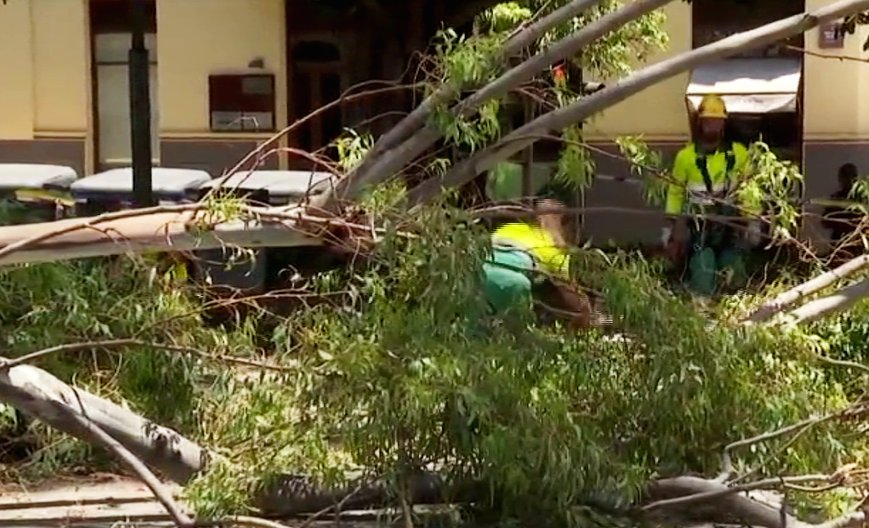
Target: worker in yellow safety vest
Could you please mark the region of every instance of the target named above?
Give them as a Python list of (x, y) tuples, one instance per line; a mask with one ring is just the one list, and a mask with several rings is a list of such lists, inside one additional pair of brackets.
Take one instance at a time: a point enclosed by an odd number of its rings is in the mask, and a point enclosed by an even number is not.
[[(748, 149), (744, 144), (725, 140), (725, 126), (728, 114), (722, 97), (710, 94), (703, 97), (698, 107), (694, 140), (678, 152), (666, 196), (666, 213), (669, 221), (663, 231), (662, 241), (673, 256), (684, 254), (687, 248), (689, 279), (689, 287), (695, 293), (706, 296), (713, 294), (717, 289), (719, 276), (727, 270), (731, 285), (738, 286), (746, 280), (746, 274), (742, 251), (742, 231), (735, 228), (734, 222), (724, 222), (720, 219), (706, 219), (701, 215), (739, 217), (741, 212), (759, 213), (759, 204), (742, 201), (737, 205), (737, 191), (747, 171), (749, 158)], [(684, 215), (699, 215), (686, 221)]]
[(504, 224), (491, 234), (492, 254), (489, 260), (484, 263), (485, 292), (490, 305), (494, 311), (501, 312), (520, 303), (530, 301), (532, 296), (533, 284), (544, 278), (537, 271), (564, 279), (569, 277), (570, 256), (562, 231), (562, 207), (560, 203), (544, 201), (538, 204), (538, 210), (549, 209), (548, 214), (541, 215), (537, 222), (514, 221)]

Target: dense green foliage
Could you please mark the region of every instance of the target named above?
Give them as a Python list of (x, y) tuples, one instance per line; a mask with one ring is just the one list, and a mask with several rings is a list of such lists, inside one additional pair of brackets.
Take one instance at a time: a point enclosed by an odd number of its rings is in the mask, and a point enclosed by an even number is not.
[[(228, 333), (203, 327), (199, 320), (200, 307), (175, 276), (176, 267), (154, 266), (153, 260), (120, 258), (112, 261), (98, 260), (5, 268), (0, 271), (0, 325), (2, 329), (4, 356), (11, 357), (65, 343), (86, 343), (122, 337), (151, 342), (193, 347), (215, 354), (250, 355), (254, 350), (244, 331)], [(194, 433), (200, 424), (196, 411), (210, 392), (199, 359), (143, 347), (128, 347), (122, 350), (105, 350), (95, 346), (88, 350), (53, 354), (41, 358), (37, 364), (60, 378), (129, 405), (135, 411), (183, 432)], [(21, 424), (13, 412), (3, 412), (3, 437), (26, 426), (32, 430), (26, 436), (29, 461), (25, 466), (11, 465), (6, 469), (24, 471), (23, 477), (33, 477), (78, 467), (92, 456), (91, 450), (79, 442), (60, 435), (35, 423)], [(11, 447), (5, 444), (1, 462), (18, 462), (12, 457), (23, 454)]]

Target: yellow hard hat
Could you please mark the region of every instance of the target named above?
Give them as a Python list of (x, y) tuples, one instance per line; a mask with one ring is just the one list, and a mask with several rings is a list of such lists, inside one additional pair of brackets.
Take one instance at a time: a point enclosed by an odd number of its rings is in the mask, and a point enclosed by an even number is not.
[(728, 116), (726, 107), (723, 99), (719, 96), (715, 94), (707, 94), (702, 99), (698, 108), (698, 117), (703, 118), (717, 118), (726, 119)]

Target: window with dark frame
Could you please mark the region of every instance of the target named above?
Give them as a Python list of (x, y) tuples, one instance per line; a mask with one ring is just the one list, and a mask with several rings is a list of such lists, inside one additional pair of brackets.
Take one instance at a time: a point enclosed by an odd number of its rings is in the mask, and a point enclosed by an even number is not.
[(275, 90), (275, 76), (271, 74), (216, 74), (209, 76), (209, 99), (210, 129), (215, 132), (268, 132), (275, 131), (275, 115), (276, 111)]

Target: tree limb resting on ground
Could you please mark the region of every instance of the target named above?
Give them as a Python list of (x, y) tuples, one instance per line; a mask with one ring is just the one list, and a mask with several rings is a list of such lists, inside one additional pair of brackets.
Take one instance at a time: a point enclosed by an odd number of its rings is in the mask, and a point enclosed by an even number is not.
[[(116, 453), (129, 453), (182, 484), (204, 469), (207, 461), (202, 449), (173, 431), (160, 427), (129, 411), (80, 389), (71, 388), (45, 371), (26, 365), (18, 365), (0, 373), (0, 399), (56, 428), (89, 443), (113, 446)], [(657, 501), (684, 498), (650, 508), (669, 513), (674, 508), (690, 506), (692, 517), (709, 522), (725, 522), (737, 520), (768, 528), (849, 528), (863, 522), (865, 516), (861, 511), (820, 525), (812, 525), (787, 516), (786, 527), (778, 510), (736, 494), (726, 484), (695, 477), (678, 477), (653, 481), (649, 486), (648, 501)], [(386, 503), (391, 499), (390, 487), (385, 482), (374, 482), (368, 485), (325, 490), (313, 485), (304, 476), (288, 475), (258, 498), (257, 504), (268, 516), (285, 517), (315, 512), (342, 502), (347, 508), (363, 508)], [(449, 497), (471, 500), (478, 496), (477, 487), (471, 482), (460, 488), (447, 489), (443, 479), (435, 473), (421, 473), (409, 481), (409, 501), (416, 504), (441, 504)], [(96, 429), (105, 432), (105, 436), (97, 434)], [(760, 486), (756, 482), (745, 486)]]
[(188, 516), (165, 488), (156, 476), (134, 455), (114, 438), (92, 422), (87, 415), (57, 401), (51, 401), (57, 413), (66, 415), (76, 425), (89, 434), (92, 443), (102, 446), (113, 454), (129, 467), (150, 490), (172, 518), (178, 528), (192, 528), (194, 524), (192, 519)]
[(92, 433), (85, 428), (67, 412), (61, 412), (59, 406), (63, 406), (73, 412), (85, 415), (96, 426), (113, 438), (139, 459), (176, 482), (183, 484), (204, 468), (206, 463), (206, 452), (194, 443), (172, 430), (153, 423), (125, 408), (80, 389), (72, 388), (44, 370), (27, 365), (20, 365), (0, 372), (0, 400), (57, 429), (85, 441), (92, 442)]
[(710, 498), (708, 502), (699, 503), (692, 501), (680, 505), (674, 501), (674, 506), (666, 509), (666, 515), (678, 514), (686, 519), (717, 523), (733, 523), (770, 528), (848, 528), (860, 526), (866, 521), (866, 512), (862, 511), (847, 514), (841, 517), (819, 524), (806, 523), (785, 512), (733, 492), (727, 485), (711, 480), (689, 476), (678, 477), (656, 480), (649, 484), (646, 491), (648, 498), (657, 501), (670, 500), (702, 494)]

